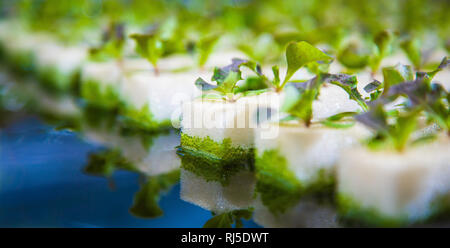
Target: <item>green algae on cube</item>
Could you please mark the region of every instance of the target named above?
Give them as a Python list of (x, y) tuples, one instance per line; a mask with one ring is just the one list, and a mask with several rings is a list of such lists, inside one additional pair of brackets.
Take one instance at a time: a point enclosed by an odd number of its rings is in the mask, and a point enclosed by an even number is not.
[(183, 105), (183, 115), (181, 124), (182, 128), (180, 151), (183, 167), (201, 176), (210, 181), (218, 181), (224, 184), (228, 184), (231, 176), (242, 170), (253, 170), (253, 151), (254, 131), (257, 125), (256, 115), (259, 107), (269, 107), (277, 108), (279, 105), (279, 96), (275, 93), (268, 93), (255, 96), (243, 97), (231, 102), (220, 99), (197, 99)]
[(298, 203), (301, 198), (306, 195), (314, 195), (321, 197), (329, 198), (334, 190), (334, 177), (335, 165), (342, 150), (356, 144), (358, 140), (368, 133), (362, 126), (356, 126), (346, 129), (339, 129), (329, 128), (319, 124), (313, 124), (309, 127), (296, 123), (282, 123), (271, 124), (279, 134), (270, 137), (266, 136), (267, 129), (258, 129), (255, 138), (255, 166), (257, 182), (256, 190), (260, 197), (263, 204), (274, 214), (281, 214)]

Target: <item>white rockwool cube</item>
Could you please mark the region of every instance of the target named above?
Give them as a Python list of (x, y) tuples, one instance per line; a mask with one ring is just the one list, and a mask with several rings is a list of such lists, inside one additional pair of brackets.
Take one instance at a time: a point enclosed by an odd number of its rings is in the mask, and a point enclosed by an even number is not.
[(139, 59), (127, 59), (121, 62), (116, 60), (112, 60), (104, 62), (86, 62), (81, 69), (81, 97), (91, 104), (106, 108), (116, 108), (122, 100), (121, 93), (121, 86), (129, 77), (133, 73), (140, 71), (150, 70), (150, 66), (145, 60)]
[(77, 46), (65, 46), (56, 42), (46, 42), (46, 43), (39, 45), (35, 53), (35, 57), (38, 68), (53, 68), (60, 73), (64, 75), (69, 75), (73, 73), (81, 67), (87, 57), (87, 50), (85, 47)]
[(150, 70), (151, 68), (149, 64), (146, 60), (140, 59), (126, 59), (122, 62), (115, 60), (103, 61), (99, 62), (95, 61), (86, 62), (83, 66), (81, 71), (82, 81), (94, 81), (100, 84), (104, 84), (119, 85), (127, 73), (128, 74), (140, 71)]
[(303, 124), (293, 123), (273, 123), (274, 129), (278, 129), (278, 134), (272, 138), (267, 138), (266, 130), (258, 128), (255, 134), (255, 141), (256, 157), (262, 157), (265, 151), (275, 151), (286, 160), (288, 168), (304, 186), (314, 183), (318, 179), (320, 170), (326, 172), (330, 177), (333, 172), (334, 167), (342, 151), (347, 148), (357, 144), (360, 139), (367, 137), (370, 133), (366, 128), (358, 124), (350, 128), (346, 129), (329, 128), (319, 124), (313, 124), (309, 127), (305, 127)]
[(106, 62), (89, 62), (85, 63), (82, 67), (81, 74), (81, 80), (82, 84), (89, 82), (95, 82), (99, 84), (110, 85), (115, 86), (113, 87), (118, 87), (122, 79), (122, 74), (117, 62), (113, 61)]
[(376, 213), (376, 217), (364, 220), (370, 224), (385, 223), (386, 219), (391, 223), (408, 224), (417, 221), (424, 220), (444, 208), (450, 194), (450, 141), (447, 136), (440, 140), (432, 143), (410, 148), (402, 152), (382, 150), (374, 151), (364, 147), (360, 147), (349, 150), (342, 155), (337, 167), (337, 174), (339, 201), (340, 207), (344, 213), (355, 212), (365, 213), (369, 212)]
[(188, 101), (202, 93), (195, 87), (194, 82), (201, 74), (194, 72), (166, 73), (161, 73), (157, 75), (152, 71), (142, 71), (130, 75), (121, 86), (121, 93), (127, 108), (131, 108), (135, 110), (140, 110), (146, 106), (149, 108), (149, 113), (155, 121), (159, 122), (178, 119), (181, 112), (181, 102)]
[(220, 143), (225, 139), (231, 139), (232, 146), (251, 147), (253, 144), (253, 131), (258, 125), (256, 117), (259, 108), (271, 108), (276, 112), (280, 108), (282, 101), (282, 96), (274, 92), (267, 92), (255, 96), (241, 97), (234, 101), (228, 101), (221, 99), (215, 99), (199, 98), (187, 103), (183, 104), (183, 111), (181, 125), (183, 133), (193, 137), (197, 137), (204, 138), (209, 137), (214, 141)]
[(244, 209), (252, 206), (254, 201), (254, 176), (252, 172), (246, 171), (239, 172), (230, 179), (229, 185), (225, 186), (218, 182), (214, 181), (208, 181), (201, 177), (191, 172), (181, 168), (181, 190), (180, 195), (182, 200), (186, 201), (201, 207), (207, 210), (219, 213), (240, 209)]

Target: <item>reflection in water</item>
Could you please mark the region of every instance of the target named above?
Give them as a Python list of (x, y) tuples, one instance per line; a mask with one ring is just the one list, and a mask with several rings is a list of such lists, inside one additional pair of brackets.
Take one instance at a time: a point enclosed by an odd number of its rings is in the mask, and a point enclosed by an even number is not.
[[(18, 221), (14, 215), (4, 218), (0, 226), (73, 226), (85, 227), (106, 226), (123, 226), (123, 216), (114, 214), (114, 210), (129, 204), (127, 208), (132, 215), (146, 219), (149, 223), (133, 220), (124, 225), (135, 226), (146, 226), (189, 227), (202, 226), (211, 215), (209, 212), (174, 199), (178, 197), (180, 188), (172, 189), (180, 180), (180, 159), (176, 152), (180, 138), (177, 130), (165, 130), (151, 133), (127, 129), (119, 125), (115, 113), (87, 108), (81, 109), (75, 98), (71, 97), (51, 94), (41, 88), (32, 80), (21, 80), (19, 84), (5, 74), (0, 73), (0, 93), (1, 127), (7, 127), (9, 133), (12, 126), (16, 127), (20, 136), (32, 137), (32, 133), (28, 133), (18, 126), (20, 122), (26, 125), (38, 125), (45, 129), (34, 130), (46, 136), (62, 137), (66, 132), (72, 138), (80, 137), (90, 145), (80, 143), (84, 150), (71, 146), (66, 139), (62, 138), (59, 143), (49, 148), (50, 143), (40, 139), (31, 141), (38, 147), (45, 150), (45, 161), (32, 156), (17, 163), (24, 164), (38, 164), (43, 167), (53, 162), (52, 152), (57, 146), (71, 163), (63, 163), (70, 172), (70, 164), (83, 163), (83, 173), (107, 178), (109, 191), (117, 192), (118, 200), (124, 198), (123, 190), (124, 171), (129, 171), (138, 176), (139, 187), (134, 190), (134, 198), (131, 203), (129, 198), (114, 206), (107, 206), (108, 211), (101, 211), (117, 216), (107, 221), (99, 220), (107, 217), (103, 214), (88, 217), (88, 221), (70, 221), (70, 223), (58, 223), (58, 218), (29, 216), (25, 219)], [(104, 207), (108, 200), (104, 204), (94, 203), (96, 199), (105, 199), (104, 193), (98, 192), (91, 194), (96, 186), (78, 187), (77, 194), (84, 194), (78, 190), (87, 191), (83, 201), (86, 206), (80, 208), (79, 212), (89, 207), (89, 211)], [(13, 140), (20, 146), (27, 146), (28, 140), (17, 141), (16, 136), (11, 136), (11, 141), (3, 139), (0, 145), (0, 165), (11, 163), (11, 156), (4, 156), (15, 152), (10, 149), (5, 153), (4, 145), (10, 147)], [(65, 202), (53, 202), (51, 206), (42, 206), (50, 210), (62, 208), (67, 212), (69, 202), (74, 205), (79, 197), (71, 193), (70, 189), (65, 189)], [(42, 126), (37, 121), (30, 122), (30, 114), (36, 114), (57, 128), (53, 130)], [(81, 175), (72, 171), (67, 175), (58, 176), (62, 183), (66, 177), (71, 177), (75, 180), (86, 181)], [(19, 184), (15, 180), (3, 181), (2, 185), (7, 185), (1, 193), (4, 199), (7, 189)], [(52, 174), (40, 175), (41, 180), (33, 187), (52, 182)], [(0, 166), (2, 172), (13, 177), (15, 172)], [(14, 205), (14, 198), (22, 197), (20, 192), (15, 192), (10, 202)], [(254, 223), (246, 221), (245, 226), (255, 227)], [(78, 131), (76, 133), (64, 131), (59, 129)], [(161, 202), (161, 197), (170, 194), (162, 199), (168, 199)], [(165, 214), (163, 218), (152, 219)], [(115, 195), (108, 194), (109, 200)], [(71, 219), (73, 216), (61, 217)], [(2, 209), (8, 208), (6, 203)], [(43, 196), (37, 192), (36, 196)], [(43, 204), (49, 204), (44, 200)]]
[(85, 139), (92, 143), (99, 144), (107, 148), (99, 152), (90, 154), (88, 162), (84, 169), (87, 174), (104, 176), (108, 178), (117, 170), (126, 170), (138, 173), (141, 177), (140, 189), (135, 195), (133, 206), (129, 209), (134, 216), (148, 218), (160, 217), (164, 213), (158, 204), (161, 194), (165, 193), (179, 182), (179, 174), (180, 160), (176, 154), (175, 149), (179, 141), (179, 136), (173, 131), (169, 131), (156, 133), (130, 132), (124, 132), (120, 127), (108, 125), (102, 122), (98, 122), (93, 126), (83, 122), (81, 125), (81, 133)]

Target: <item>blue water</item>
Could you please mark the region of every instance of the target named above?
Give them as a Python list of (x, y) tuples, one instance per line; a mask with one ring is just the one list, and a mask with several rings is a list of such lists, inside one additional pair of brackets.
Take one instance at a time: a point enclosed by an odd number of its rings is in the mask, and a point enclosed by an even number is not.
[[(162, 197), (160, 204), (164, 212), (164, 216), (154, 219), (147, 219), (137, 218), (129, 214), (128, 209), (132, 205), (133, 197), (139, 188), (138, 175), (124, 171), (118, 171), (113, 176), (114, 185), (113, 189), (107, 179), (83, 174), (82, 169), (90, 152), (94, 152), (102, 148), (85, 142), (76, 133), (68, 131), (56, 131), (50, 126), (44, 124), (35, 117), (30, 116), (17, 120), (0, 130), (0, 227), (201, 227), (211, 216), (210, 212), (183, 201), (179, 197), (179, 184), (167, 194)], [(246, 221), (245, 227), (258, 227), (252, 221)]]

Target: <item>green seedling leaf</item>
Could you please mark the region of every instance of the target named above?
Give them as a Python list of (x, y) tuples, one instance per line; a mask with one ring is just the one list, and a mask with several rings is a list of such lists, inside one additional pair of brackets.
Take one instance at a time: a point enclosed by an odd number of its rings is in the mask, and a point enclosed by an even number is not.
[(292, 42), (288, 44), (286, 51), (286, 57), (288, 66), (285, 78), (281, 87), (283, 87), (294, 74), (298, 70), (302, 67), (309, 63), (313, 62), (322, 61), (329, 61), (333, 59), (320, 50), (313, 46), (307, 42), (302, 41), (300, 42)]
[(92, 59), (97, 60), (101, 60), (109, 58), (121, 59), (123, 55), (123, 50), (125, 42), (125, 25), (121, 23), (112, 23), (103, 34), (102, 40), (102, 44), (100, 46), (91, 48), (89, 50), (89, 54)]
[(414, 75), (413, 74), (411, 66), (398, 64), (398, 65), (390, 67), (386, 67), (382, 69), (383, 76), (384, 82), (383, 81), (384, 89), (384, 93), (382, 94), (386, 94), (391, 86), (404, 82), (413, 80)]
[(353, 120), (347, 121), (341, 121), (344, 119), (348, 117), (352, 117), (356, 115), (358, 113), (356, 112), (343, 112), (329, 117), (323, 121), (321, 121), (322, 124), (328, 127), (335, 128), (348, 128), (354, 126), (355, 122)]
[(356, 76), (352, 76), (345, 74), (323, 74), (322, 77), (322, 81), (323, 79), (325, 83), (328, 83), (336, 85), (340, 87), (348, 93), (350, 98), (351, 99), (355, 101), (361, 106), (364, 111), (368, 111), (368, 107), (361, 95), (358, 91), (357, 88), (357, 80)]
[(376, 53), (372, 56), (370, 61), (372, 72), (374, 72), (378, 70), (380, 64), (382, 59), (388, 54), (389, 47), (391, 42), (392, 42), (392, 33), (386, 30), (383, 30), (376, 34), (374, 38), (374, 42), (376, 46)]
[(337, 57), (338, 61), (344, 65), (346, 67), (352, 69), (360, 69), (364, 68), (368, 65), (370, 57), (370, 56), (369, 52), (364, 50), (357, 45), (353, 43), (351, 43), (339, 53)]
[(420, 68), (422, 64), (422, 59), (421, 44), (419, 40), (417, 39), (412, 38), (408, 38), (401, 42), (400, 46), (406, 54), (408, 58), (414, 66), (416, 68)]
[(424, 80), (428, 83), (431, 83), (431, 81), (436, 74), (444, 69), (450, 64), (450, 60), (448, 57), (444, 57), (439, 65), (436, 69), (432, 71), (427, 73), (425, 72), (417, 72), (416, 75), (416, 80)]
[(164, 46), (162, 41), (158, 38), (156, 34), (152, 33), (148, 34), (133, 34), (129, 37), (136, 41), (136, 52), (141, 56), (148, 60), (155, 68), (157, 67), (157, 63), (160, 57), (163, 55), (164, 51)]
[(198, 63), (200, 67), (204, 66), (208, 59), (215, 45), (218, 41), (220, 36), (216, 34), (213, 35), (205, 36), (198, 41), (196, 48), (197, 48), (198, 56)]

